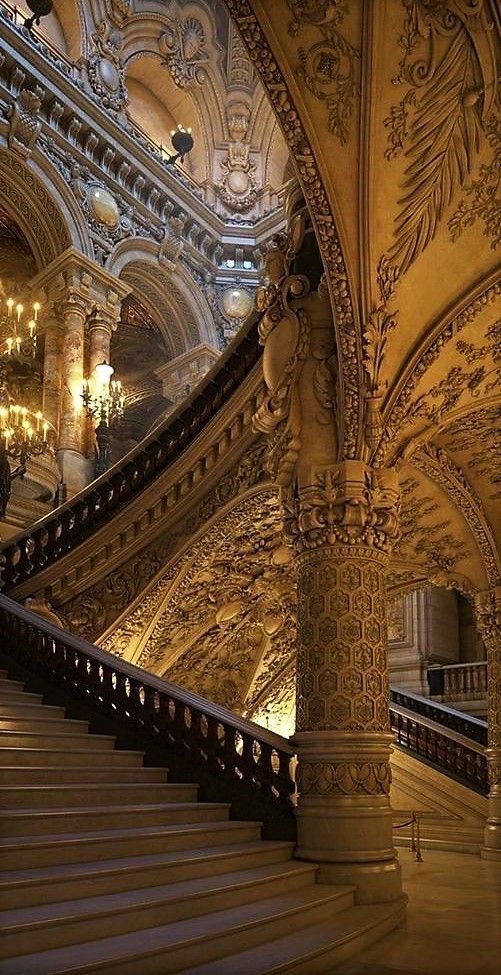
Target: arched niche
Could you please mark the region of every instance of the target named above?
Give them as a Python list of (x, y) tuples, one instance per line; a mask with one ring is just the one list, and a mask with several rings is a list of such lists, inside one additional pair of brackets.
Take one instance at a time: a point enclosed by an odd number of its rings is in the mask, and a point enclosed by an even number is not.
[[(41, 19), (40, 25), (36, 29), (50, 44), (72, 61), (76, 61), (82, 56), (84, 49), (84, 16), (80, 0), (54, 0), (52, 12)], [(25, 0), (18, 0), (17, 7), (22, 16), (33, 16)]]

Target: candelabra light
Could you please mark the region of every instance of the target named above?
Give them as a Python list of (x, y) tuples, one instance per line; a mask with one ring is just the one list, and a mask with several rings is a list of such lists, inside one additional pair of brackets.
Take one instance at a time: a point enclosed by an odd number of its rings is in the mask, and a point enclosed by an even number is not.
[(123, 416), (125, 404), (125, 395), (121, 381), (111, 379), (114, 373), (113, 367), (105, 362), (97, 364), (90, 379), (84, 380), (82, 397), (87, 415), (95, 422), (96, 450), (96, 476), (104, 473), (109, 467), (111, 455), (112, 429)]
[(37, 348), (37, 334), (39, 323), (38, 319), (41, 308), (40, 303), (36, 300), (28, 311), (25, 305), (9, 296), (0, 309), (0, 354), (9, 356), (26, 357), (24, 358), (35, 357)]
[(183, 162), (185, 156), (194, 148), (194, 143), (191, 128), (185, 129), (182, 125), (179, 125), (170, 132), (172, 145), (175, 151), (174, 154), (170, 155), (166, 160), (168, 164), (174, 164), (178, 159)]

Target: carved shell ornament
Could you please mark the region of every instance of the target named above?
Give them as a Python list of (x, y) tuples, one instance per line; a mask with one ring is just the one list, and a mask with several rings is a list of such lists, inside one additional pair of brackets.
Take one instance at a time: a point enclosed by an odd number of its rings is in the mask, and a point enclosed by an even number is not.
[(206, 75), (203, 65), (208, 59), (208, 54), (206, 50), (206, 37), (201, 23), (196, 17), (189, 17), (182, 23), (175, 21), (164, 33), (159, 40), (159, 50), (170, 70), (175, 84), (181, 88), (186, 88), (192, 81), (201, 84), (205, 81)]

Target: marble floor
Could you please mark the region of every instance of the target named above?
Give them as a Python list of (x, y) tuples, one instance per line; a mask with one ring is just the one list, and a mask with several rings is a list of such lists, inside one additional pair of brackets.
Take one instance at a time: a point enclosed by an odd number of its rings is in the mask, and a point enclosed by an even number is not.
[(406, 928), (399, 929), (335, 969), (332, 975), (501, 975), (501, 862), (484, 861), (472, 855), (423, 850), (423, 863), (416, 863), (407, 850), (399, 850), (405, 890), (409, 898)]

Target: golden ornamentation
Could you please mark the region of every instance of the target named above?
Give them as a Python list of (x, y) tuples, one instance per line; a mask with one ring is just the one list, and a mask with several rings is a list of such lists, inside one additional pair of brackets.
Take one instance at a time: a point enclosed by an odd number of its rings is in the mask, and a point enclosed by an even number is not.
[(499, 199), (499, 187), (501, 160), (501, 119), (498, 110), (487, 122), (485, 132), (493, 151), (492, 160), (488, 163), (480, 165), (478, 178), (472, 181), (470, 185), (465, 187), (466, 199), (462, 200), (448, 222), (448, 226), (452, 241), (457, 241), (466, 228), (470, 227), (480, 218), (484, 224), (484, 235), (492, 238), (491, 248), (495, 249), (501, 245), (501, 203)]
[(303, 79), (306, 86), (318, 99), (325, 102), (327, 107), (329, 131), (337, 136), (343, 146), (347, 141), (349, 133), (349, 121), (353, 112), (354, 99), (359, 92), (359, 82), (357, 76), (357, 63), (360, 58), (359, 52), (338, 29), (348, 11), (347, 0), (323, 0), (316, 2), (309, 0), (287, 0), (294, 17), (289, 26), (289, 33), (295, 36), (306, 26), (314, 26), (322, 34), (322, 40), (306, 48), (300, 47), (298, 51), (299, 59), (298, 76)]
[[(492, 108), (496, 78), (496, 69), (492, 31), (483, 0), (451, 0), (450, 4), (434, 4), (426, 0), (403, 0), (406, 16), (401, 42), (404, 52), (397, 81), (409, 84), (414, 97), (409, 92), (385, 122), (389, 130), (391, 155), (402, 147), (408, 161), (403, 184), (404, 194), (400, 201), (400, 211), (395, 222), (395, 242), (387, 256), (404, 273), (434, 237), (447, 208), (471, 171), (475, 157), (479, 150), (481, 129)], [(413, 119), (404, 141), (405, 112), (413, 106)], [(419, 52), (420, 57), (410, 65), (411, 57)]]

